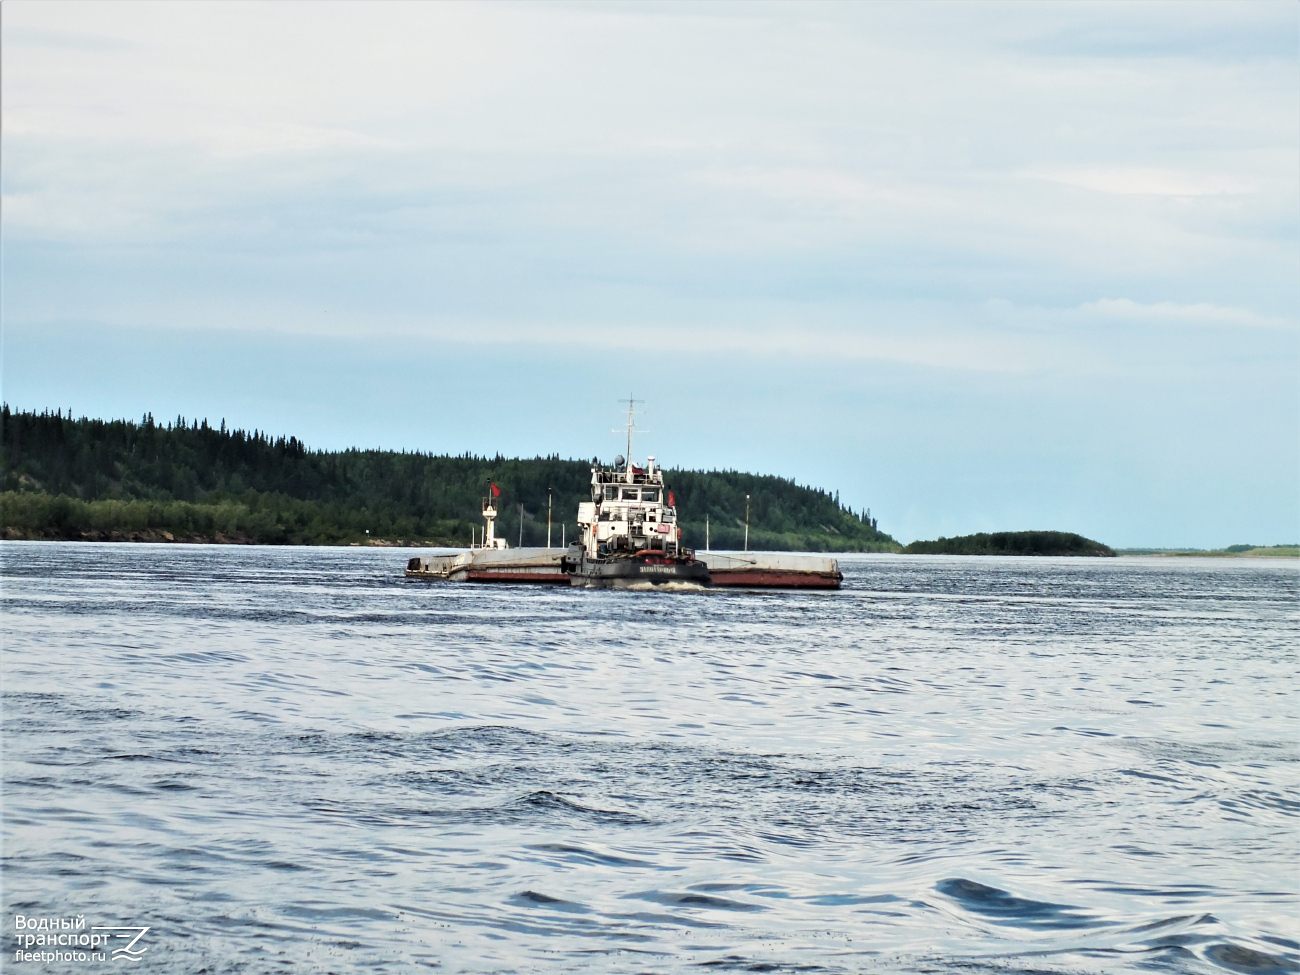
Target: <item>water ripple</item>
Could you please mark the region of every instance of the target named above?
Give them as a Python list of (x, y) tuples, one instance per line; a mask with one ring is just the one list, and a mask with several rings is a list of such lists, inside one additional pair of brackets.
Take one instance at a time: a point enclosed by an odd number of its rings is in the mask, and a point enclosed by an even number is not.
[(1007, 972), (1300, 972), (1295, 844), (1300, 606), (1295, 567), (1270, 561), (847, 558), (840, 593), (618, 593), (407, 582), (401, 554), (372, 550), (3, 543), (0, 554), (3, 632), (4, 904), (9, 915), (86, 915), (90, 924), (149, 924), (149, 948), (132, 968), (161, 972), (518, 971)]

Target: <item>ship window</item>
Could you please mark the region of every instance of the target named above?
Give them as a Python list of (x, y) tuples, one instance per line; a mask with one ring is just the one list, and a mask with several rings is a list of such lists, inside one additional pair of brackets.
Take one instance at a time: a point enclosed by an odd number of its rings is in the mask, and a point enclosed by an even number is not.
[(613, 500), (617, 499), (618, 493), (618, 488), (615, 486), (606, 486), (604, 490), (604, 498), (607, 500)]
[(653, 502), (657, 502), (659, 498), (659, 494), (658, 489), (643, 488), (641, 494), (642, 500)]
[(630, 500), (634, 501), (638, 499), (638, 493), (636, 488), (626, 487), (622, 489), (622, 500)]

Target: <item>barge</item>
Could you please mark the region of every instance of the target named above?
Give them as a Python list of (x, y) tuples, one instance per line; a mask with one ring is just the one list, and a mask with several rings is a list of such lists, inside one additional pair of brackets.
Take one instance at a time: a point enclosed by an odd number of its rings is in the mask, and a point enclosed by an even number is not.
[(697, 556), (709, 567), (711, 587), (821, 589), (839, 589), (843, 578), (836, 559), (831, 557), (781, 553), (723, 552), (704, 552)]
[(501, 492), (493, 482), (481, 508), (485, 522), (482, 544), (460, 552), (411, 558), (405, 571), (408, 578), (449, 581), (554, 584), (588, 588), (744, 588), (839, 589), (843, 577), (835, 558), (781, 553), (697, 552), (682, 545), (674, 495), (652, 455), (642, 468), (631, 461), (633, 421), (629, 399), (628, 457), (618, 456), (610, 468), (595, 464), (591, 469), (591, 500), (580, 503), (577, 518), (582, 536), (564, 549), (536, 548), (509, 549), (504, 539), (495, 536), (496, 500)]
[[(519, 583), (571, 585), (571, 579), (561, 564), (567, 553), (563, 549), (519, 548), (503, 550), (470, 550), (410, 558), (405, 573), (406, 578), (434, 581)], [(782, 553), (724, 552), (697, 552), (695, 557), (709, 568), (708, 588), (797, 589), (839, 589), (843, 576), (835, 558)]]
[(560, 550), (541, 548), (491, 549), (482, 548), (453, 553), (410, 558), (405, 574), (409, 578), (463, 582), (490, 582), (556, 584), (570, 585), (569, 575), (562, 569), (560, 562), (562, 554)]

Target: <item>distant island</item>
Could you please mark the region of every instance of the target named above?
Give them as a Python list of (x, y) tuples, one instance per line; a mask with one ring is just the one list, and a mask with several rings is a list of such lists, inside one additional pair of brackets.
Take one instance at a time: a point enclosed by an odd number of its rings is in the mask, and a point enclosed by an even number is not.
[[(588, 498), (591, 462), (550, 456), (527, 459), (440, 455), (372, 449), (314, 451), (297, 439), (179, 418), (163, 425), (147, 415), (140, 421), (77, 418), (62, 413), (13, 411), (0, 407), (0, 528), (5, 539), (433, 546), (466, 546), (481, 527), (480, 502), (492, 481), (502, 490), (497, 530), (513, 545), (546, 545), (548, 500), (551, 504), (553, 546), (577, 537), (577, 503)], [(865, 511), (854, 512), (828, 490), (798, 485), (790, 479), (730, 471), (668, 470), (667, 483), (675, 495), (685, 544), (718, 549), (740, 549), (744, 543), (746, 499), (749, 495), (749, 547), (758, 551), (900, 552), (901, 546)]]
[(1300, 543), (1264, 546), (1247, 543), (1228, 546), (1222, 549), (1211, 549), (1127, 548), (1118, 550), (1118, 555), (1131, 556), (1141, 555), (1154, 556), (1180, 556), (1229, 558), (1238, 557), (1295, 558), (1300, 557)]
[(932, 541), (915, 541), (904, 547), (903, 551), (910, 554), (1075, 556), (1116, 556), (1116, 552), (1106, 545), (1073, 533), (1050, 531), (1020, 531), (1011, 532), (981, 533), (950, 538), (943, 537)]

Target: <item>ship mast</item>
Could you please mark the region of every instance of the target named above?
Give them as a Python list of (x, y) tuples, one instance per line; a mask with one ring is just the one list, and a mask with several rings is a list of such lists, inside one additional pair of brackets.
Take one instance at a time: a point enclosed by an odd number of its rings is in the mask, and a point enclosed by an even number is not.
[[(626, 469), (629, 473), (632, 468), (632, 439), (635, 426), (635, 417), (634, 408), (636, 404), (644, 404), (643, 400), (634, 399), (630, 394), (628, 399), (618, 401), (621, 403), (625, 401), (628, 405), (628, 416), (626, 430), (627, 442)], [(623, 431), (615, 429), (610, 432), (618, 433)], [(645, 434), (649, 431), (639, 431)]]

